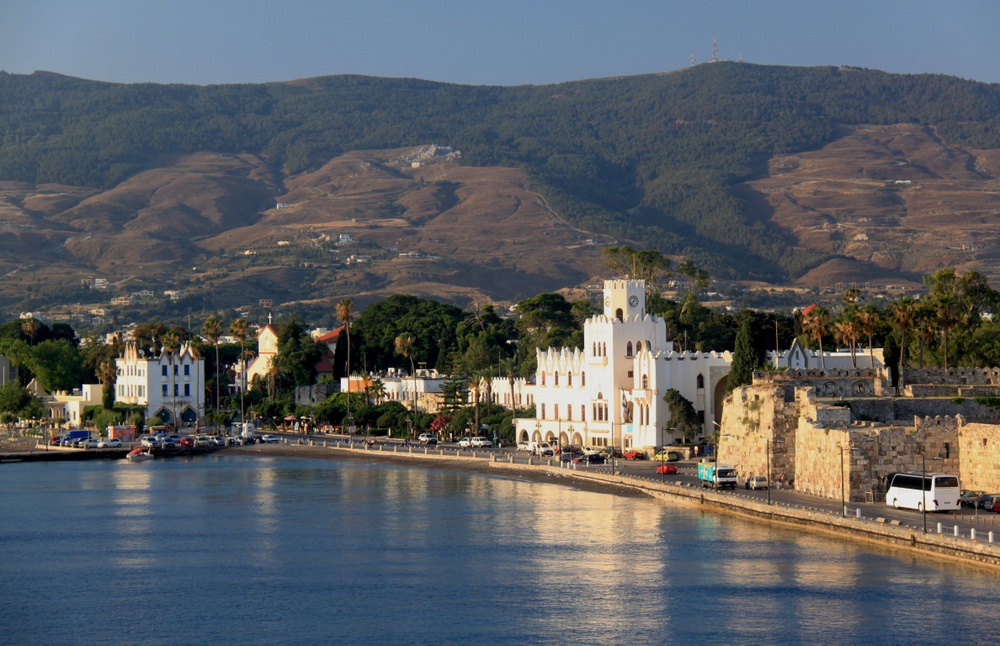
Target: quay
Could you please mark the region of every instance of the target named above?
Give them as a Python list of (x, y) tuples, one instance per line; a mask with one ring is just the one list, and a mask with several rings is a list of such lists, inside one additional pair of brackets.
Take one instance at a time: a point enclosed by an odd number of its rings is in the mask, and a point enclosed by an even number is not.
[[(0, 464), (31, 462), (55, 462), (78, 461), (105, 459), (111, 460), (124, 459), (133, 446), (125, 446), (121, 448), (93, 449), (85, 449), (38, 445), (34, 449), (27, 451), (10, 452), (0, 453)], [(160, 458), (195, 455), (211, 453), (225, 447), (179, 447), (171, 449), (155, 448), (151, 450), (155, 457)]]

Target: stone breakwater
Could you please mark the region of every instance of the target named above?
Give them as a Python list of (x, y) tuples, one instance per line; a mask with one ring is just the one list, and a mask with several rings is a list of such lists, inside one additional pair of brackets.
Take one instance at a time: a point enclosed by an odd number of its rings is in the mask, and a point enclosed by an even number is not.
[(469, 451), (442, 454), (423, 447), (380, 446), (366, 449), (360, 445), (341, 445), (335, 442), (314, 441), (307, 445), (285, 444), (241, 447), (240, 451), (310, 457), (328, 456), (337, 458), (392, 461), (400, 463), (510, 475), (537, 482), (557, 483), (606, 493), (646, 496), (678, 503), (703, 507), (752, 519), (843, 538), (846, 537), (887, 548), (993, 567), (1000, 567), (1000, 544), (946, 534), (923, 533), (879, 519), (844, 517), (829, 511), (760, 502), (728, 493), (696, 488), (678, 481), (662, 483), (657, 479), (570, 469), (541, 460), (536, 464), (517, 463), (493, 453)]

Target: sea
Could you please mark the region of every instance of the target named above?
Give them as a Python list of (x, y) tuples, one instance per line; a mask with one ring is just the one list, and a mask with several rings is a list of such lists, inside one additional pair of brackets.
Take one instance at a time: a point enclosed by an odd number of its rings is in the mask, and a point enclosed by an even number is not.
[(1000, 573), (959, 563), (879, 549), (864, 544), (757, 523), (695, 507), (479, 473), (366, 462), (218, 454), (193, 458), (161, 459), (134, 464), (123, 461), (6, 464), (0, 467), (0, 636), (3, 644), (988, 644), (1000, 642), (1000, 613), (995, 612)]

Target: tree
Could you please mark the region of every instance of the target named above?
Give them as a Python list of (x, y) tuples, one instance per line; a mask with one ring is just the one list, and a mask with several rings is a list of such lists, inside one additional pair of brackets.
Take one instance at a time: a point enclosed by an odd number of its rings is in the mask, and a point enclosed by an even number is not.
[(218, 316), (213, 315), (205, 321), (203, 328), (203, 333), (211, 342), (215, 348), (215, 368), (216, 402), (216, 413), (219, 414), (221, 400), (220, 395), (219, 364), (219, 340), (222, 335), (222, 321)]
[(744, 316), (739, 328), (736, 339), (736, 346), (730, 371), (728, 376), (726, 389), (727, 393), (740, 386), (752, 384), (753, 373), (759, 366), (759, 358), (753, 344), (753, 319), (749, 316)]
[(860, 333), (866, 336), (868, 340), (869, 353), (870, 359), (870, 367), (874, 369), (873, 342), (874, 336), (882, 321), (882, 314), (876, 305), (870, 303), (863, 306), (858, 313), (857, 317)]
[(838, 341), (848, 346), (850, 351), (853, 367), (857, 368), (857, 361), (856, 352), (858, 340), (860, 333), (860, 325), (856, 316), (856, 310), (852, 309), (848, 309), (842, 313), (838, 320), (834, 322), (835, 336)]
[(109, 360), (100, 364), (97, 371), (97, 376), (100, 382), (103, 386), (102, 393), (102, 406), (106, 409), (113, 409), (115, 400), (115, 386), (117, 375), (117, 369), (116, 362)]
[(685, 438), (685, 442), (689, 441), (700, 428), (698, 415), (693, 406), (677, 389), (668, 389), (664, 394), (663, 399), (667, 405), (670, 416), (670, 422), (671, 430), (679, 433)]
[(662, 255), (661, 251), (651, 250), (637, 250), (628, 245), (606, 248), (603, 253), (605, 260), (605, 267), (616, 273), (623, 279), (636, 279), (645, 281), (647, 296), (660, 293), (660, 276), (670, 269), (670, 261)]
[(395, 346), (396, 352), (409, 360), (411, 365), (411, 378), (413, 382), (413, 404), (412, 409), (413, 413), (417, 413), (417, 393), (415, 368), (412, 357), (412, 352), (414, 344), (414, 338), (408, 334), (395, 337)]
[(38, 320), (32, 317), (24, 320), (22, 323), (22, 328), (24, 332), (30, 339), (30, 345), (33, 345), (36, 337), (41, 329), (42, 325)]
[(904, 372), (906, 359), (905, 355), (907, 346), (906, 335), (907, 331), (914, 327), (917, 321), (918, 309), (917, 301), (910, 297), (903, 297), (891, 305), (890, 310), (890, 315), (893, 323), (900, 333), (899, 384), (899, 389), (902, 389), (904, 385)]
[[(350, 391), (350, 355), (351, 351), (350, 328), (351, 323), (354, 317), (354, 308), (352, 299), (348, 298), (344, 298), (337, 303), (336, 308), (336, 316), (344, 325), (347, 338), (347, 361), (346, 366), (347, 386), (348, 394)], [(347, 405), (347, 416), (350, 417), (350, 399), (348, 396)]]
[(829, 312), (823, 307), (817, 305), (813, 305), (803, 310), (802, 321), (802, 329), (808, 336), (818, 343), (822, 368), (825, 369), (825, 356), (823, 350), (822, 340), (827, 331), (830, 321)]
[(246, 372), (246, 350), (245, 345), (248, 334), (248, 325), (246, 320), (242, 318), (236, 318), (230, 325), (229, 332), (238, 339), (240, 344), (240, 361), (241, 365), (240, 378), (241, 381), (240, 386), (241, 415), (240, 420), (242, 424), (245, 420), (245, 408)]

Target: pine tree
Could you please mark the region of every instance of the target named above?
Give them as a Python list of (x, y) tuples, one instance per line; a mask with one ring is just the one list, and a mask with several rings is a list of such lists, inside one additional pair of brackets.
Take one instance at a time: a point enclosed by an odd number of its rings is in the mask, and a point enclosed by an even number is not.
[(738, 387), (751, 384), (754, 370), (759, 366), (759, 359), (753, 343), (753, 318), (745, 315), (741, 323), (736, 336), (734, 356), (727, 384), (727, 393)]

